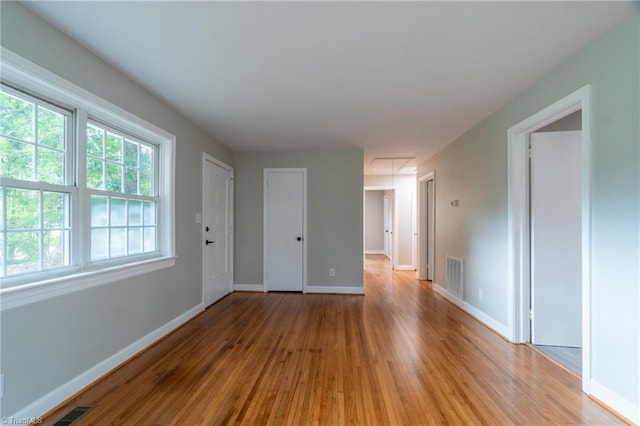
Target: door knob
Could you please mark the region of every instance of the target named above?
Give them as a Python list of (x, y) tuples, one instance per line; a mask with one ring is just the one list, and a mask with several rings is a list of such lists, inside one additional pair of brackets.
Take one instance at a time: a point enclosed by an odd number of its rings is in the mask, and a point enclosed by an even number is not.
[(303, 241), (303, 238), (301, 237), (297, 237), (297, 241)]
[(216, 242), (214, 241), (206, 240), (205, 243), (207, 245), (214, 243)]

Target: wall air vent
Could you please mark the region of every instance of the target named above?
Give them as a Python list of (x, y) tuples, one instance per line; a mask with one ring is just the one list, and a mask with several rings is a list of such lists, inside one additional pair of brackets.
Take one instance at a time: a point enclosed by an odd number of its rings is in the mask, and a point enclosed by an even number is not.
[(463, 300), (463, 259), (447, 256), (446, 261), (446, 269), (447, 273), (446, 278), (446, 283), (447, 291), (462, 300)]

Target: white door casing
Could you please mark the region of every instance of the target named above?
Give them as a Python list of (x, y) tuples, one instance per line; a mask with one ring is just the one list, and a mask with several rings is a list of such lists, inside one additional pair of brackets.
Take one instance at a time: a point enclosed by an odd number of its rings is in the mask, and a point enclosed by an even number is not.
[(531, 305), (532, 309), (531, 342), (538, 345), (582, 347), (581, 280), (581, 198), (582, 158), (581, 147), (582, 139), (580, 131), (531, 133), (530, 187), (531, 235)]
[(264, 291), (306, 291), (306, 169), (264, 169)]
[(419, 244), (418, 280), (434, 280), (435, 248), (435, 174), (433, 171), (419, 178)]
[(202, 233), (203, 255), (203, 303), (205, 307), (210, 305), (231, 292), (233, 276), (232, 272), (233, 194), (233, 169), (226, 165), (205, 154), (203, 160), (203, 202)]
[(592, 293), (591, 284), (591, 137), (591, 85), (586, 85), (536, 113), (510, 128), (508, 132), (507, 154), (508, 158), (508, 234), (507, 270), (508, 290), (508, 329), (507, 336), (510, 341), (517, 343), (529, 342), (530, 336), (530, 273), (529, 174), (528, 147), (530, 134), (579, 110), (582, 110), (582, 175), (581, 182), (582, 204), (581, 208), (582, 298), (582, 390), (590, 395), (592, 378), (591, 369), (591, 341), (592, 327), (591, 304)]

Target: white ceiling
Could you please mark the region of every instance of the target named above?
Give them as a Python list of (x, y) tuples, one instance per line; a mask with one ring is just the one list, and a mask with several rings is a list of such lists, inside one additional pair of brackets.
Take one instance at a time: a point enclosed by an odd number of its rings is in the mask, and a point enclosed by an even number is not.
[(374, 157), (416, 157), (417, 164), (454, 140), (634, 10), (629, 2), (105, 2), (28, 2), (28, 7), (171, 104), (220, 141), (235, 150), (295, 148), (350, 145), (364, 148), (366, 171)]

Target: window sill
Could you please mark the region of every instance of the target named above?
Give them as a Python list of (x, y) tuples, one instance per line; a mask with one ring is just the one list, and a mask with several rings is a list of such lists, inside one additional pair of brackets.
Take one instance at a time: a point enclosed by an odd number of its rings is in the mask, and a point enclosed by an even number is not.
[(20, 286), (0, 290), (0, 311), (6, 311), (30, 304), (97, 286), (124, 279), (175, 266), (175, 256), (168, 256), (142, 261), (131, 264), (121, 265), (89, 272), (83, 272)]

